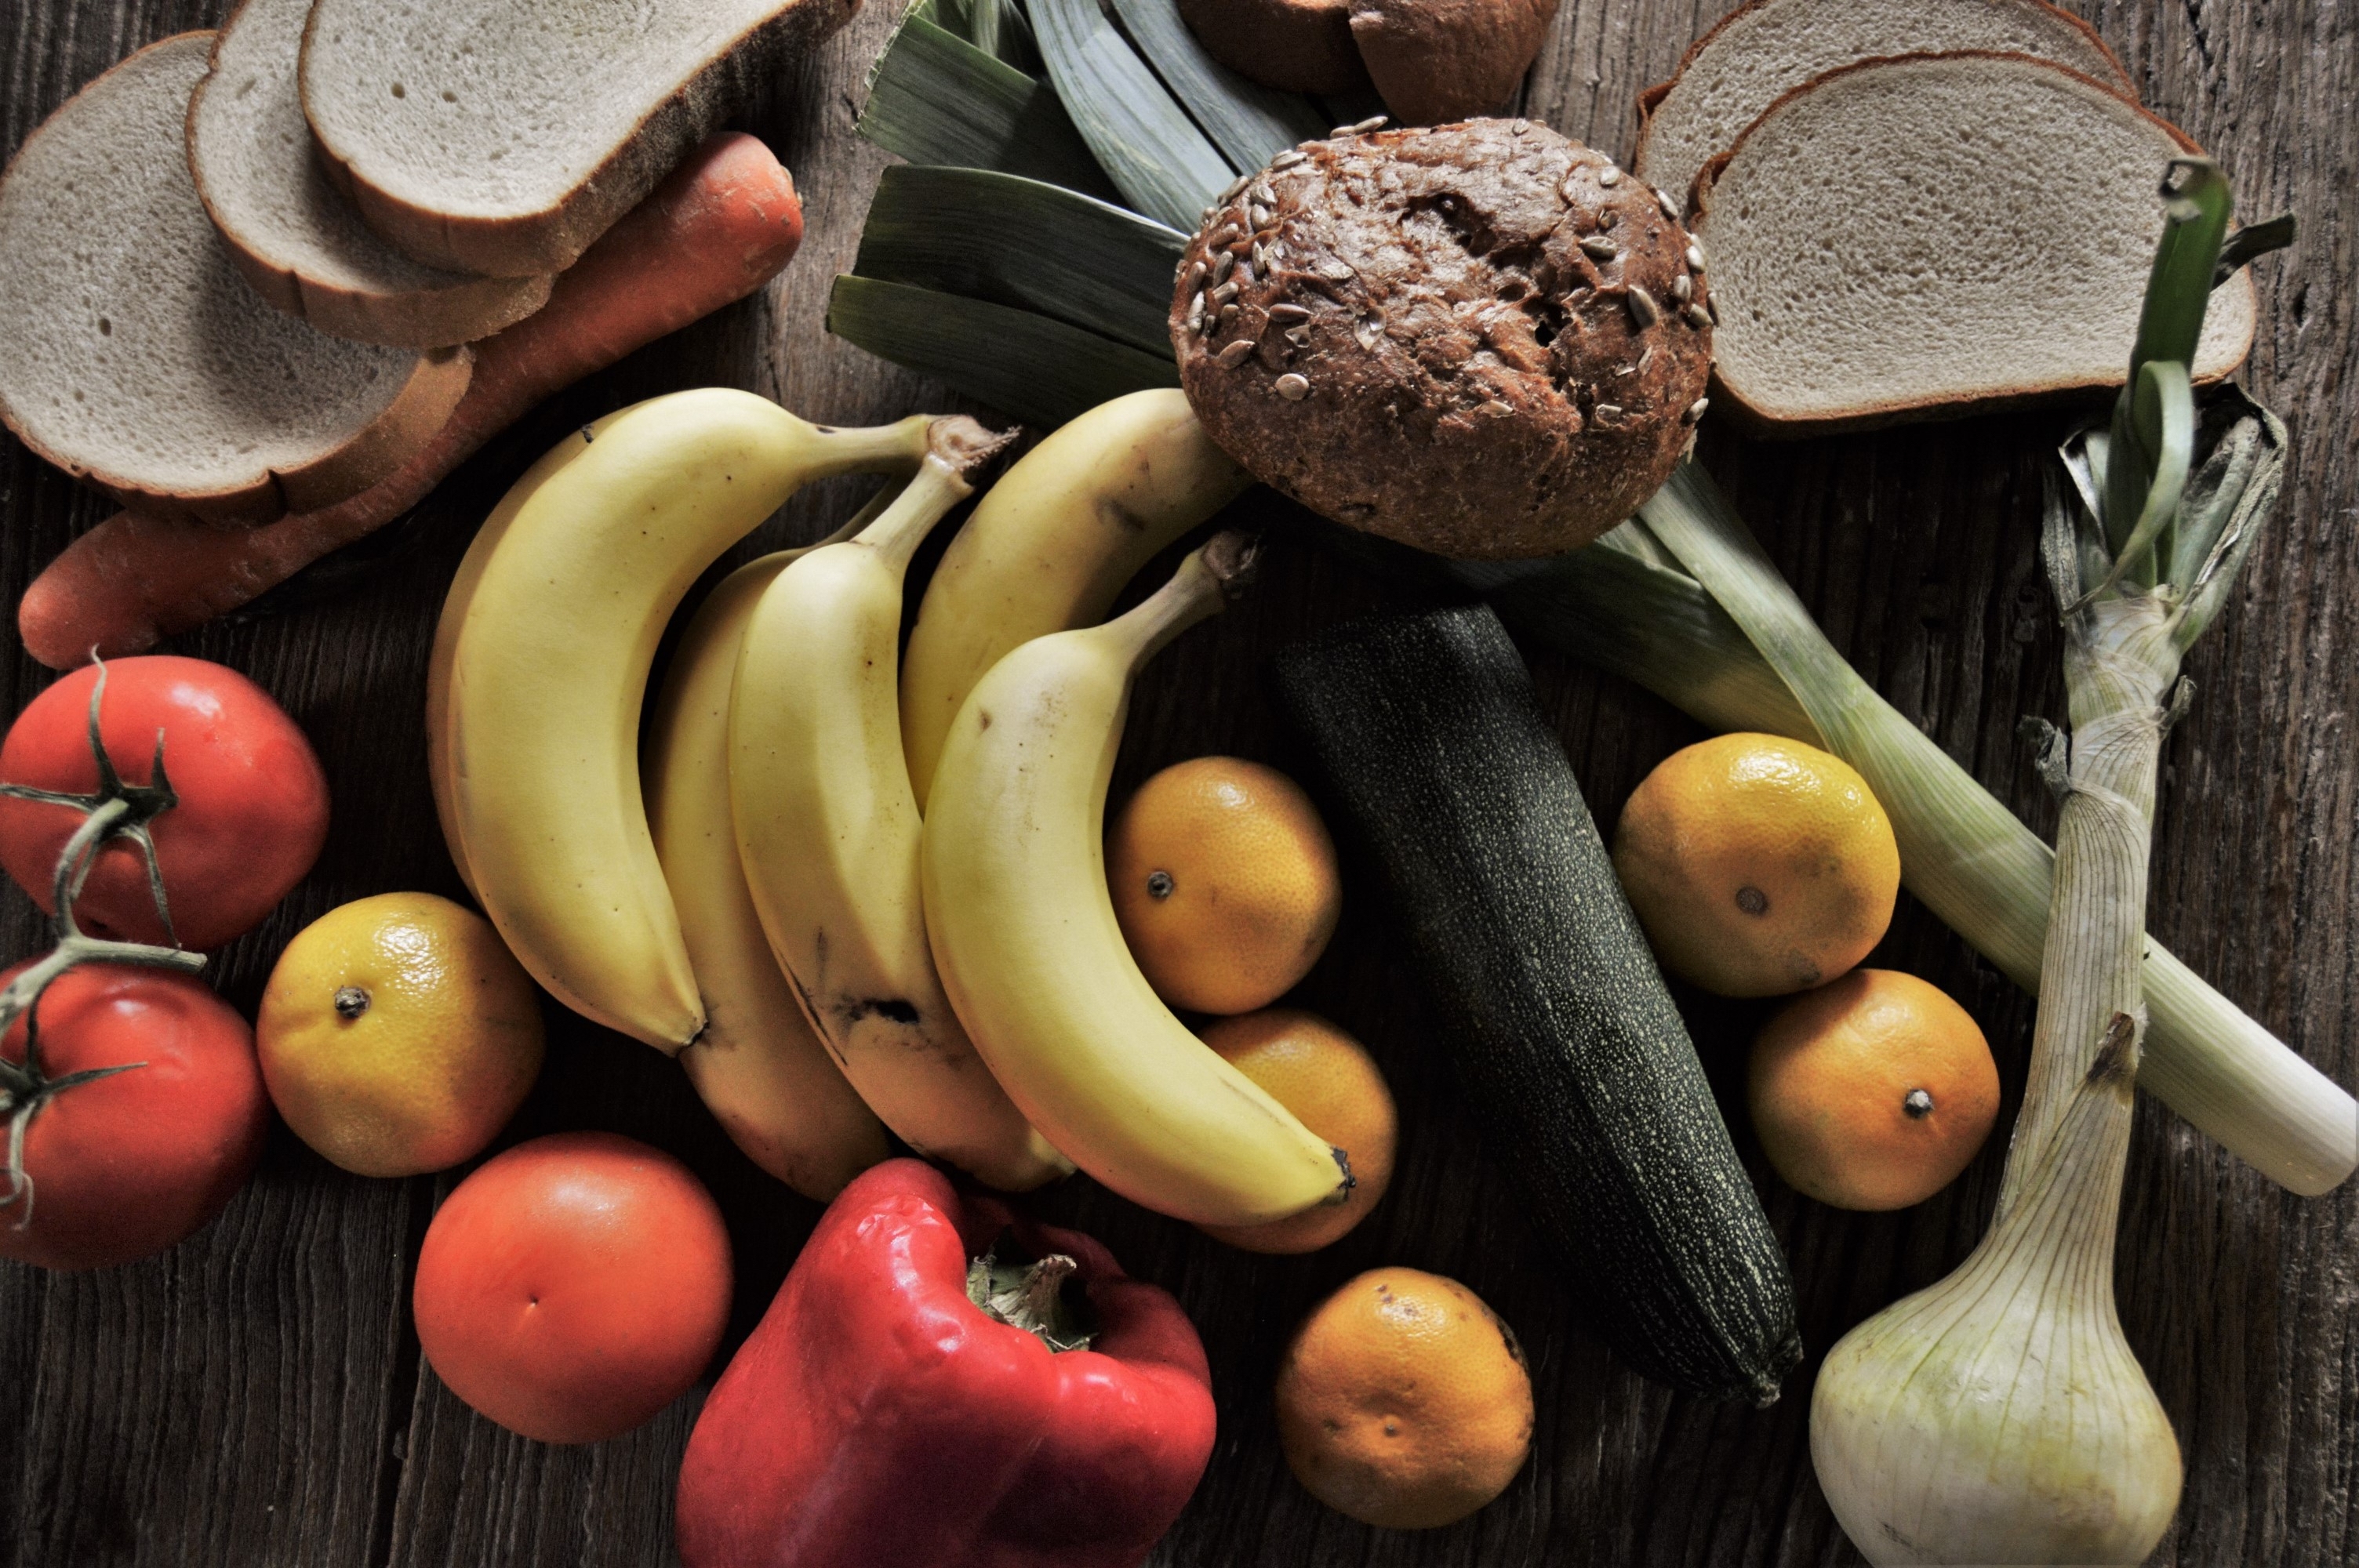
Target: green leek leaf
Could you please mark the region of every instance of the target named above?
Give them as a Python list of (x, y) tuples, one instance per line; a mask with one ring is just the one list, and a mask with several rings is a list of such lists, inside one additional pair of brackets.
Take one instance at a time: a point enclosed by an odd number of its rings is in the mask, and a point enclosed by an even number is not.
[(1100, 403), (1145, 387), (1179, 385), (1178, 367), (1169, 354), (1153, 355), (1087, 330), (1025, 310), (883, 280), (842, 275), (834, 281), (827, 318), (828, 330), (874, 353), (946, 382), (957, 391), (1030, 424), (1049, 428)]
[(1207, 53), (1179, 13), (1174, 0), (1111, 0), (1117, 18), (1142, 57), (1238, 173), (1259, 168), (1281, 150), (1323, 135), (1328, 124), (1310, 100), (1260, 85), (1226, 68)]
[(1158, 355), (1170, 354), (1167, 314), (1186, 236), (1133, 212), (1060, 188), (996, 171), (897, 166), (886, 168), (864, 226), (854, 274), (1037, 311)]
[(921, 7), (913, 6), (887, 43), (869, 74), (870, 95), (855, 127), (862, 136), (913, 163), (996, 169), (1093, 194), (1112, 196), (1114, 190), (1049, 85), (1008, 65), (933, 22)]
[(1032, 18), (1051, 83), (1082, 137), (1132, 208), (1173, 228), (1192, 232), (1201, 212), (1233, 179), (1233, 170), (1092, 0), (1033, 0)]
[(1031, 28), (1017, 0), (940, 0), (932, 7), (931, 19), (979, 49), (1027, 75), (1038, 76), (1043, 69)]

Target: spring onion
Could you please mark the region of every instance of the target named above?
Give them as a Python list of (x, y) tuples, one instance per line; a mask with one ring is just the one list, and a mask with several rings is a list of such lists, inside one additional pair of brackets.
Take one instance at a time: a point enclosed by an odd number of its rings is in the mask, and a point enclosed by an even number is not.
[(1821, 1368), (1811, 1408), (1812, 1462), (1831, 1506), (1851, 1538), (1874, 1563), (2142, 1563), (2167, 1530), (2182, 1490), (2181, 1455), (2166, 1413), (2122, 1335), (2113, 1292), (2113, 1253), (2145, 1020), (2143, 947), (2154, 808), (2163, 737), (2190, 697), (2180, 658), (2209, 623), (2268, 514), (2278, 486), (2283, 429), (2270, 414), (2232, 395), (2200, 477), (2193, 480), (2198, 418), (2189, 373), (2229, 215), (2228, 183), (2208, 158), (2182, 157), (2164, 190), (2168, 215), (2130, 371), (2107, 432), (2083, 431), (2064, 449), (2079, 493), (2050, 478), (2041, 554), (2063, 619), (2071, 735), (2045, 727), (2040, 769), (2062, 802), (2029, 1078), (1990, 1233), (1955, 1274), (1878, 1313), (1838, 1342)]

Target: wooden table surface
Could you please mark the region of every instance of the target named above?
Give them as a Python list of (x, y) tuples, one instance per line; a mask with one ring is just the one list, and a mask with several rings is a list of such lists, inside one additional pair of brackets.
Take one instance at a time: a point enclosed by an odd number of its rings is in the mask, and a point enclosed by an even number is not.
[[(1161, 1564), (1788, 1565), (1856, 1563), (1811, 1478), (1805, 1421), (1815, 1357), (1850, 1325), (1962, 1258), (1995, 1202), (2003, 1137), (1949, 1193), (1898, 1216), (1845, 1216), (1791, 1195), (1738, 1135), (1793, 1264), (1811, 1359), (1766, 1413), (1677, 1398), (1619, 1368), (1579, 1326), (1583, 1289), (1538, 1245), (1505, 1174), (1515, 1150), (1485, 1147), (1455, 1092), (1374, 890), (1353, 878), (1343, 931), (1299, 995), (1370, 1042), (1404, 1106), (1402, 1160), (1391, 1195), (1360, 1231), (1309, 1259), (1248, 1258), (1075, 1179), (1038, 1206), (1105, 1238), (1130, 1270), (1178, 1292), (1204, 1335), (1223, 1412), (1205, 1483), (1154, 1561)], [(407, 1303), (419, 1238), (453, 1177), (370, 1182), (334, 1170), (278, 1128), (258, 1174), (215, 1225), (158, 1259), (86, 1275), (0, 1268), (0, 1564), (348, 1568), (668, 1563), (671, 1482), (701, 1395), (607, 1444), (552, 1449), (473, 1416), (422, 1365)], [(2352, 432), (2359, 368), (2359, 20), (2344, 0), (2075, 0), (2128, 66), (2147, 103), (2224, 158), (2250, 216), (2297, 209), (2300, 244), (2258, 269), (2262, 317), (2249, 381), (2295, 431), (2291, 483), (2233, 606), (2190, 662), (2201, 697), (2166, 751), (2151, 923), (2169, 946), (2342, 1084), (2353, 1083), (2359, 926), (2352, 842), (2359, 801), (2359, 460)], [(309, 730), (335, 788), (335, 827), (316, 871), (265, 926), (222, 955), (217, 981), (249, 1013), (276, 951), (299, 926), (346, 899), (394, 888), (461, 893), (429, 804), (420, 720), (424, 665), (440, 596), (468, 534), (501, 490), (557, 432), (646, 395), (714, 382), (754, 388), (817, 420), (873, 421), (951, 404), (940, 390), (823, 334), (827, 281), (847, 265), (881, 156), (852, 135), (863, 76), (896, 6), (872, 6), (744, 119), (794, 168), (810, 218), (802, 254), (766, 296), (665, 341), (565, 395), (469, 464), (426, 505), (419, 546), (354, 573), (345, 594), (178, 643), (258, 678)], [(2138, 1116), (2118, 1253), (2121, 1314), (2185, 1450), (2186, 1499), (2156, 1563), (2359, 1564), (2359, 1197), (2291, 1198), (2147, 1100)], [(2055, 621), (2034, 566), (2039, 468), (2060, 420), (2021, 416), (1773, 447), (1708, 429), (1704, 455), (1838, 644), (1886, 695), (2045, 835), (2054, 827), (2016, 722), (2063, 711)], [(1466, 1280), (1515, 1326), (1532, 1353), (1539, 1414), (1534, 1459), (1501, 1500), (1466, 1523), (1422, 1535), (1375, 1531), (1321, 1509), (1293, 1483), (1277, 1454), (1267, 1390), (1291, 1325), (1339, 1281), (1379, 1263), (1415, 1264)], [(766, 1305), (818, 1212), (738, 1157), (669, 1060), (552, 1008), (549, 1065), (508, 1140), (563, 1128), (614, 1128), (676, 1152), (712, 1187), (727, 1215), (740, 1273), (729, 1350)], [(1336, 561), (1280, 547), (1260, 597), (1159, 660), (1141, 690), (1115, 790), (1173, 759), (1216, 751), (1288, 761), (1262, 680), (1267, 654), (1305, 631), (1397, 598)], [(1636, 90), (1668, 74), (1718, 0), (1564, 0), (1525, 108), (1569, 133), (1626, 154)], [(71, 92), (140, 43), (219, 19), (218, 0), (6, 0), (0, 19), (0, 135), (9, 151)], [(1645, 693), (1535, 653), (1540, 691), (1600, 818), (1693, 727)], [(1907, 897), (1875, 963), (1923, 974), (1969, 1005), (1992, 1039), (2014, 1114), (2032, 1004)], [(0, 461), (0, 579), (7, 600), (105, 506), (9, 441)], [(1758, 1011), (1681, 998), (1723, 1094)], [(801, 497), (758, 536), (760, 548), (831, 527), (853, 500), (833, 486)], [(9, 712), (51, 678), (0, 636)], [(0, 923), (11, 956), (44, 945), (29, 903), (11, 890)]]

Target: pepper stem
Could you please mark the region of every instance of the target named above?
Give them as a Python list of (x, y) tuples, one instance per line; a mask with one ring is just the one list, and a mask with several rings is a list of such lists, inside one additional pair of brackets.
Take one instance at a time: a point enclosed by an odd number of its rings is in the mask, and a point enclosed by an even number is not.
[(1082, 1315), (1065, 1297), (1064, 1284), (1079, 1271), (1079, 1263), (1068, 1254), (1053, 1254), (1027, 1264), (1000, 1259), (995, 1250), (970, 1261), (967, 1281), (968, 1298), (993, 1321), (1029, 1332), (1056, 1352), (1086, 1348), (1095, 1336), (1082, 1322)]

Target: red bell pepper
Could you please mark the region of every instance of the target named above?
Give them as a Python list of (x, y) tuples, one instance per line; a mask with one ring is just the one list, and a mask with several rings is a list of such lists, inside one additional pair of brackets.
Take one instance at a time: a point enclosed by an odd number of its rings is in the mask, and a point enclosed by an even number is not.
[[(900, 1158), (856, 1177), (824, 1215), (767, 1312), (706, 1400), (687, 1449), (677, 1494), (676, 1539), (685, 1568), (1134, 1568), (1176, 1517), (1201, 1477), (1214, 1437), (1207, 1358), (1193, 1327), (1169, 1292), (1125, 1276), (1100, 1243), (1079, 1234), (1018, 1222), (995, 1200), (961, 1197), (932, 1166)], [(1077, 1328), (1094, 1330), (1087, 1348), (1062, 1348)], [(1009, 1239), (1037, 1263), (1011, 1264)]]

